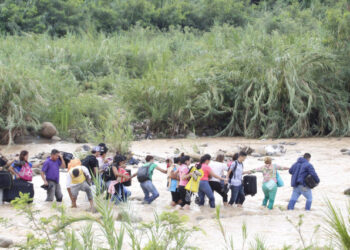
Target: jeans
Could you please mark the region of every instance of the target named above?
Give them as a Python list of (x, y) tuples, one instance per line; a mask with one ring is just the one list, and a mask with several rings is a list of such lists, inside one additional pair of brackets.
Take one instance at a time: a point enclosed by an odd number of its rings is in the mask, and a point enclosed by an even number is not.
[(47, 191), (47, 196), (46, 201), (50, 202), (54, 200), (54, 197), (56, 197), (56, 201), (58, 202), (62, 202), (63, 195), (61, 189), (60, 184), (55, 182), (56, 181), (47, 180), (49, 187)]
[(205, 197), (206, 195), (209, 199), (209, 203), (211, 208), (215, 208), (215, 200), (213, 192), (209, 184), (209, 181), (203, 180), (200, 181), (198, 196), (199, 194), (199, 206), (203, 206), (205, 201)]
[(124, 186), (120, 184), (117, 188), (116, 193), (112, 195), (111, 202), (115, 203), (116, 205), (120, 203), (121, 202), (126, 202), (128, 197), (131, 196), (131, 192)]
[[(151, 180), (147, 180), (147, 181), (140, 183), (142, 189), (145, 195), (144, 201), (148, 203), (148, 204), (152, 203), (155, 199), (159, 197), (159, 194), (157, 190), (153, 184)], [(150, 198), (150, 194), (151, 192), (152, 196)]]
[(312, 199), (312, 193), (311, 189), (302, 185), (296, 186), (298, 187), (293, 188), (293, 192), (290, 200), (288, 206), (288, 210), (293, 210), (295, 205), (298, 200), (298, 199), (302, 194), (306, 199), (306, 201), (305, 210), (309, 210), (311, 209)]
[(243, 185), (239, 185), (241, 186), (230, 186), (231, 192), (231, 197), (229, 203), (231, 205), (235, 204), (239, 204), (241, 205), (243, 204), (245, 200), (245, 196), (244, 189)]
[[(270, 190), (266, 187), (266, 183), (263, 183), (263, 184), (262, 188), (265, 196), (262, 204), (265, 208), (267, 206), (269, 210), (273, 209), (273, 207), (277, 191), (277, 184), (274, 186), (272, 190)], [(268, 202), (268, 207), (267, 205)]]

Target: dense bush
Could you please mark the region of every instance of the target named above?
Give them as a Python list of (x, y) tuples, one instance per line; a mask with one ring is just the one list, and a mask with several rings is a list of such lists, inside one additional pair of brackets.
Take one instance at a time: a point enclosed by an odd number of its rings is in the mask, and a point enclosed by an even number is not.
[[(63, 136), (72, 136), (78, 141), (84, 141), (94, 136), (99, 139), (106, 139), (106, 134), (111, 134), (110, 138), (118, 138), (123, 134), (130, 138), (130, 128), (121, 119), (150, 119), (152, 131), (174, 135), (191, 131), (207, 134), (281, 137), (321, 135), (347, 136), (350, 132), (350, 15), (348, 3), (344, 0), (336, 1), (261, 1), (259, 5), (250, 5), (247, 1), (207, 0), (190, 1), (104, 0), (97, 1), (59, 0), (10, 1), (2, 0), (0, 6), (0, 29), (9, 35), (1, 36), (0, 59), (1, 108), (0, 131), (4, 141), (8, 141), (9, 132), (16, 132), (28, 126), (35, 127), (46, 119), (55, 123)], [(122, 130), (109, 124), (123, 124)], [(116, 148), (126, 148), (115, 144)]]

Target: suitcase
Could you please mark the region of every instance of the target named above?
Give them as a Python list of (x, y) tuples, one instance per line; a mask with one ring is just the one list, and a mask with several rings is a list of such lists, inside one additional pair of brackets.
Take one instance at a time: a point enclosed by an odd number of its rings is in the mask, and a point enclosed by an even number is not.
[(13, 187), (10, 189), (5, 189), (4, 192), (3, 197), (3, 201), (5, 201), (9, 202), (17, 198), (18, 197), (20, 197), (19, 193), (22, 192), (23, 194), (25, 193), (29, 193), (30, 198), (33, 198), (34, 196), (34, 188), (32, 183), (22, 180), (18, 179), (13, 181)]
[(11, 189), (13, 185), (13, 178), (10, 172), (6, 171), (0, 171), (0, 189)]
[(254, 196), (257, 192), (257, 179), (255, 175), (247, 175), (243, 177), (243, 182), (245, 195), (249, 195)]

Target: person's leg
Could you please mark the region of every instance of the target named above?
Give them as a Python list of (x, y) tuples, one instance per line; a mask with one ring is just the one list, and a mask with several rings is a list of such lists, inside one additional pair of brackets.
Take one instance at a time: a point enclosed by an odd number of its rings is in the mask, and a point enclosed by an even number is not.
[(234, 186), (230, 186), (231, 192), (231, 197), (229, 203), (231, 205), (233, 205), (237, 199), (238, 195), (238, 191), (239, 191), (238, 187)]
[(270, 189), (269, 196), (269, 202), (268, 207), (271, 211), (273, 208), (275, 199), (277, 191), (277, 184), (271, 191)]
[(215, 208), (215, 199), (214, 194), (210, 186), (208, 181), (205, 181), (205, 193), (209, 200), (209, 204), (211, 208)]
[(241, 186), (239, 186), (238, 196), (236, 202), (236, 204), (239, 206), (237, 207), (241, 207), (243, 204), (245, 200), (245, 197), (244, 188), (242, 184)]
[(86, 193), (87, 196), (90, 203), (91, 205), (91, 201), (93, 200), (93, 194), (91, 189), (89, 185), (85, 182), (81, 184), (80, 190)]
[(298, 199), (301, 194), (301, 193), (299, 189), (299, 187), (295, 187), (294, 189), (293, 187), (293, 190), (291, 198), (288, 205), (288, 210), (294, 210), (295, 205)]
[(59, 183), (56, 183), (55, 195), (57, 203), (58, 202), (62, 202), (63, 196), (61, 189), (61, 187)]
[(180, 206), (183, 207), (186, 205), (185, 201), (186, 191), (184, 187), (185, 186), (179, 186), (180, 201), (179, 202)]
[(265, 184), (265, 182), (262, 186), (262, 189), (264, 194), (264, 198), (262, 204), (262, 206), (266, 207), (267, 205), (267, 203), (269, 199), (269, 191)]
[(223, 191), (223, 187), (221, 183), (213, 181), (209, 181), (209, 184), (213, 192), (215, 191), (216, 192), (223, 198), (223, 201), (224, 205), (227, 205), (228, 196), (226, 192)]
[(200, 181), (199, 189), (198, 194), (199, 198), (199, 202), (198, 204), (199, 206), (203, 206), (205, 202), (205, 186), (204, 181)]
[(310, 188), (304, 187), (303, 186), (303, 190), (302, 194), (306, 199), (306, 201), (305, 210), (309, 211), (311, 209), (312, 201), (312, 192)]
[(145, 197), (144, 196), (144, 201), (148, 203), (149, 201), (149, 191), (148, 191), (146, 183), (148, 181), (140, 183), (140, 185), (144, 193)]
[(152, 193), (152, 195), (149, 200), (149, 203), (151, 203), (160, 196), (159, 195), (159, 194), (156, 188), (153, 184), (152, 181), (148, 181), (149, 183), (147, 184), (149, 188), (150, 193)]
[(50, 181), (49, 179), (48, 183), (49, 187), (48, 185), (47, 196), (46, 201), (51, 202), (55, 199), (54, 198), (56, 190), (56, 185), (54, 184), (57, 184), (53, 181)]
[(70, 187), (72, 198), (71, 196), (72, 202), (72, 208), (76, 208), (77, 206), (76, 202), (77, 200), (78, 194), (80, 189), (79, 185), (75, 185), (71, 187)]
[(126, 202), (127, 200), (131, 195), (131, 191), (130, 191), (123, 185), (124, 194), (125, 200)]

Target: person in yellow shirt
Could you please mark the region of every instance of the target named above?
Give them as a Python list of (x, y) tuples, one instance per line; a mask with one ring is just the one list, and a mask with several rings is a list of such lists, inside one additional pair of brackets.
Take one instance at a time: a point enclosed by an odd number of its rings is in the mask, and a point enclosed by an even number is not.
[(93, 197), (91, 189), (89, 183), (91, 183), (91, 176), (88, 169), (86, 167), (82, 166), (77, 166), (73, 167), (68, 171), (66, 184), (68, 192), (72, 202), (72, 208), (76, 208), (77, 206), (76, 201), (80, 190), (81, 191), (86, 192), (90, 205), (91, 211), (94, 212)]

